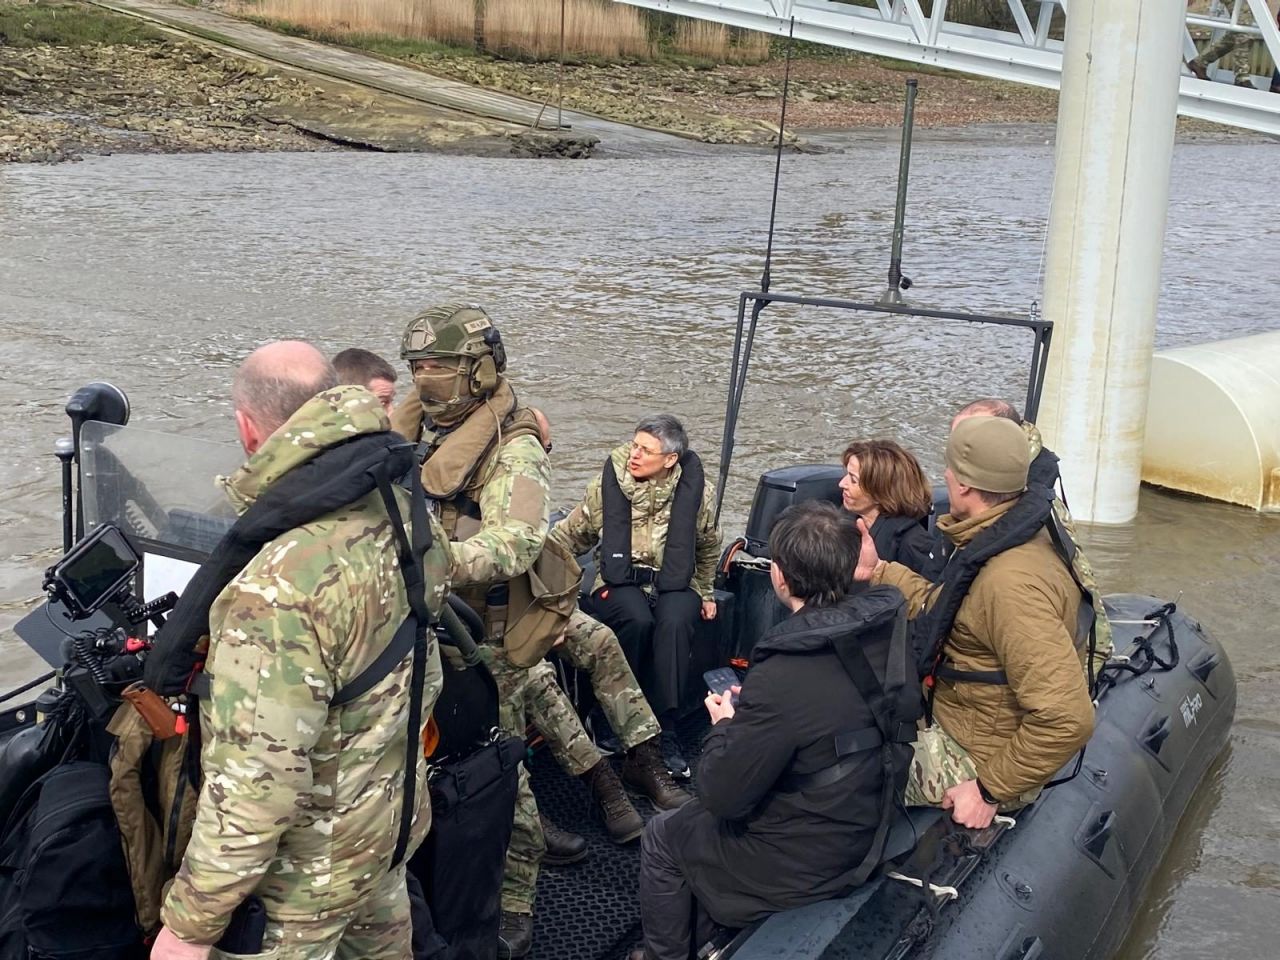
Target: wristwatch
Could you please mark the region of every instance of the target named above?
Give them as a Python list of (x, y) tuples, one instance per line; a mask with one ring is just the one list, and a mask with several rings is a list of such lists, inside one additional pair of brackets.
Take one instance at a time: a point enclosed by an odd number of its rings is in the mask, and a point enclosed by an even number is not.
[(991, 795), (980, 779), (975, 778), (975, 782), (982, 798), (985, 803), (998, 807), (1000, 803), (998, 799)]

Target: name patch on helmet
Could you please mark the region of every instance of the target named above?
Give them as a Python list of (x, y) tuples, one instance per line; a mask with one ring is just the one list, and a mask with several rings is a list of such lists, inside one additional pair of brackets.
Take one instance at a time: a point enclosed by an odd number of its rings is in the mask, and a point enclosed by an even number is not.
[(467, 334), (473, 334), (479, 331), (490, 328), (492, 325), (488, 317), (481, 317), (464, 324), (464, 329)]

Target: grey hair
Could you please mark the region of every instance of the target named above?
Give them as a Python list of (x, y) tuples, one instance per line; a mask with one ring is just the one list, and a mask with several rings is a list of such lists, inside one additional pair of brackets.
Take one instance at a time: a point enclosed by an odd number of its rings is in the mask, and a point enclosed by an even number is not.
[(234, 407), (251, 415), (266, 432), (272, 433), (284, 424), (308, 401), (320, 392), (332, 389), (339, 385), (339, 377), (331, 363), (321, 357), (324, 364), (284, 371), (249, 362), (243, 365), (237, 373), (232, 386), (232, 398)]
[(688, 437), (683, 425), (674, 415), (662, 413), (645, 417), (636, 425), (635, 433), (647, 433), (659, 440), (663, 454), (675, 454), (681, 458), (688, 449)]

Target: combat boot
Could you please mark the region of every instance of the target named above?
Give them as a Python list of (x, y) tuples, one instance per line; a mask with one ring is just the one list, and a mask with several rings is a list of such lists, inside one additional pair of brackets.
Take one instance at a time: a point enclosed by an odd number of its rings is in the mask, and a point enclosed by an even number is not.
[(546, 848), (541, 862), (548, 866), (563, 866), (578, 863), (588, 857), (588, 845), (584, 838), (559, 827), (547, 817), (540, 814), (540, 821), (544, 835)]
[(502, 960), (515, 960), (526, 956), (531, 952), (534, 926), (533, 915), (511, 912), (503, 910), (501, 916), (498, 937), (498, 947), (497, 956)]
[(639, 837), (644, 830), (644, 821), (629, 800), (620, 782), (607, 759), (601, 759), (597, 764), (581, 776), (599, 807), (603, 816), (605, 829), (614, 843), (625, 844)]
[(622, 779), (625, 784), (645, 794), (659, 810), (670, 810), (678, 808), (691, 800), (691, 795), (677, 784), (669, 771), (660, 749), (658, 738), (654, 737), (629, 750), (622, 771)]

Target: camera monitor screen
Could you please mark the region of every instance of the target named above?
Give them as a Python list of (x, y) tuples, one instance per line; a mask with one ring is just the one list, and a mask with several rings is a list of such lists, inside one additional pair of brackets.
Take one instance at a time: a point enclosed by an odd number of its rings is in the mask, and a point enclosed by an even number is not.
[(108, 600), (132, 577), (139, 564), (139, 558), (116, 527), (105, 525), (96, 531), (69, 554), (56, 568), (56, 575), (65, 588), (70, 600), (84, 612), (91, 612)]

